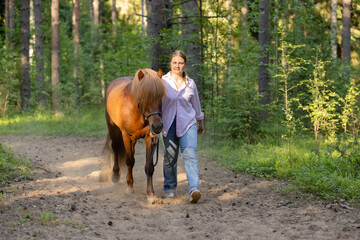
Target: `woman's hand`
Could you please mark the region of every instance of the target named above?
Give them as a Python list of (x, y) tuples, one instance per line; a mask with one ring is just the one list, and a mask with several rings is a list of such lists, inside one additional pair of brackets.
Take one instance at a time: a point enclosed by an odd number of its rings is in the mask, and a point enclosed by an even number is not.
[(200, 134), (205, 130), (204, 120), (199, 120), (198, 123), (197, 133)]

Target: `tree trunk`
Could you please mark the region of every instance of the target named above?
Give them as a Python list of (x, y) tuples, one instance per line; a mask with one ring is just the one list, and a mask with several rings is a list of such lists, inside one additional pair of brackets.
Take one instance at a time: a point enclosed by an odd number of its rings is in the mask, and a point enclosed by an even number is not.
[(141, 0), (141, 11), (142, 17), (141, 15), (142, 25), (142, 36), (146, 35), (145, 34), (145, 0)]
[(20, 86), (21, 98), (21, 109), (26, 110), (30, 108), (30, 99), (31, 95), (30, 84), (30, 80), (29, 49), (29, 38), (30, 34), (29, 27), (29, 17), (30, 12), (29, 7), (29, 0), (21, 0), (20, 19), (20, 26), (21, 30), (20, 37), (20, 43), (21, 65), (21, 82)]
[(342, 36), (342, 59), (345, 65), (344, 66), (344, 70), (343, 77), (344, 83), (348, 83), (350, 79), (350, 75), (351, 57), (351, 45), (350, 41), (351, 35), (350, 31), (351, 25), (351, 15), (350, 8), (351, 0), (343, 0), (343, 10), (342, 23), (343, 27)]
[(37, 37), (33, 34), (35, 27), (34, 10), (34, 0), (29, 0), (30, 8), (30, 18), (29, 22), (30, 36), (29, 53), (29, 62), (31, 67), (33, 61), (34, 55), (35, 49), (34, 51), (35, 41), (35, 37)]
[(241, 48), (244, 52), (246, 48), (246, 41), (248, 37), (247, 31), (248, 33), (248, 28), (247, 17), (248, 9), (246, 5), (246, 1), (244, 0), (243, 3), (244, 6), (241, 7), (241, 20), (242, 30), (243, 36), (242, 34)]
[(170, 49), (166, 47), (161, 44), (161, 38), (160, 34), (163, 29), (171, 29), (171, 20), (170, 20), (172, 13), (172, 1), (168, 0), (147, 0), (147, 8), (148, 12), (147, 17), (148, 15), (147, 21), (148, 19), (147, 32), (149, 37), (155, 40), (152, 50), (151, 54), (153, 62), (152, 63), (152, 69), (156, 70), (161, 69), (165, 72), (169, 71)]
[[(268, 49), (269, 45), (269, 39), (270, 17), (269, 0), (260, 0), (259, 3), (259, 46), (260, 50), (259, 63), (259, 94), (261, 95), (259, 103), (264, 106), (270, 103), (270, 76), (268, 71), (269, 59), (269, 53)], [(260, 118), (265, 118), (269, 117), (269, 113), (265, 110), (260, 113)]]
[(116, 27), (117, 14), (116, 7), (116, 0), (112, 0), (112, 30), (114, 35), (116, 35), (117, 34)]
[[(99, 55), (101, 55), (102, 49), (102, 44), (100, 38), (100, 29), (101, 19), (100, 8), (101, 0), (93, 0), (93, 23), (95, 27), (96, 30), (95, 33), (94, 43), (97, 48)], [(105, 95), (105, 84), (103, 76), (103, 61), (101, 56), (99, 57), (100, 71), (100, 79), (101, 89), (101, 93), (104, 98)]]
[(350, 52), (351, 47), (350, 42), (350, 35), (351, 19), (350, 6), (351, 0), (343, 0), (343, 10), (342, 23), (343, 27), (342, 36), (342, 59), (344, 60), (348, 59), (350, 60), (351, 59)]
[[(182, 4), (182, 13), (183, 17), (182, 24), (182, 32), (183, 38), (189, 40), (187, 43), (187, 46), (185, 46), (187, 57), (187, 64), (186, 69), (190, 77), (195, 81), (200, 93), (201, 91), (201, 84), (200, 80), (201, 70), (201, 57), (200, 50), (201, 46), (200, 40), (199, 7), (196, 1), (190, 1)], [(187, 16), (195, 16), (190, 18)]]
[(8, 24), (9, 30), (9, 46), (11, 51), (13, 51), (15, 46), (15, 41), (14, 37), (15, 29), (15, 0), (8, 0), (8, 11), (9, 17), (8, 15), (9, 22), (9, 26)]
[(96, 27), (100, 22), (100, 0), (93, 0), (93, 22)]
[(51, 66), (51, 70), (52, 92), (52, 110), (56, 113), (60, 112), (59, 111), (59, 105), (58, 107), (59, 102), (58, 87), (60, 79), (60, 66), (59, 68), (60, 60), (60, 54), (59, 27), (59, 0), (52, 0), (51, 7), (51, 15), (52, 21), (51, 25), (52, 29), (52, 43)]
[(227, 74), (227, 79), (230, 80), (231, 72), (231, 64), (232, 56), (231, 58), (232, 42), (232, 0), (228, 0), (228, 38), (227, 55), (227, 65), (228, 69)]
[(80, 36), (80, 0), (73, 0), (73, 34), (74, 54), (74, 83), (75, 87), (74, 96), (74, 104), (76, 108), (79, 104), (79, 82), (78, 78), (79, 75), (78, 71), (79, 63), (79, 56)]
[(332, 54), (332, 58), (334, 61), (337, 57), (337, 0), (331, 0), (331, 38)]
[(36, 81), (37, 87), (39, 91), (38, 100), (39, 98), (39, 106), (40, 108), (44, 108), (46, 104), (45, 86), (44, 79), (44, 69), (43, 48), (43, 43), (42, 22), (42, 1), (40, 0), (34, 0), (34, 5), (35, 27), (35, 48), (36, 70)]
[(5, 15), (4, 13), (5, 23), (4, 27), (5, 29), (5, 43), (7, 47), (8, 50), (9, 46), (9, 0), (5, 0)]

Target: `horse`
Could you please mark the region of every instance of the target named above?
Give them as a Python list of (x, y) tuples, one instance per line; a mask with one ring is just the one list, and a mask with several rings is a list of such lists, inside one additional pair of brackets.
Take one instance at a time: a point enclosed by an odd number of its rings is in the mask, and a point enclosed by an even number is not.
[(146, 156), (145, 171), (147, 178), (147, 189), (146, 191), (148, 200), (151, 201), (155, 198), (154, 193), (152, 179), (154, 170), (153, 155), (158, 140), (158, 136), (161, 132), (163, 127), (161, 115), (162, 99), (166, 92), (166, 88), (161, 78), (162, 74), (161, 69), (157, 72), (151, 69), (141, 69), (136, 72), (135, 77), (123, 77), (116, 79), (109, 84), (106, 91), (105, 100), (106, 105), (105, 116), (108, 130), (106, 146), (110, 151), (112, 150), (114, 159), (112, 170), (112, 181), (115, 183), (119, 181), (120, 175), (120, 168), (126, 164), (127, 166), (127, 186), (126, 193), (134, 193), (133, 185), (134, 181), (132, 172), (135, 161), (134, 157), (135, 151), (135, 145), (138, 139), (144, 138), (146, 143)]

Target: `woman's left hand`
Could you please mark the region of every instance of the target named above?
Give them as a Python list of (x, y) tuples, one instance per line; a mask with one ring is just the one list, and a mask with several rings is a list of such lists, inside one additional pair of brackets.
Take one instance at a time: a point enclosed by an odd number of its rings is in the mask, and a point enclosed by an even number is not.
[(199, 120), (198, 122), (198, 126), (197, 133), (200, 134), (205, 130), (204, 120)]

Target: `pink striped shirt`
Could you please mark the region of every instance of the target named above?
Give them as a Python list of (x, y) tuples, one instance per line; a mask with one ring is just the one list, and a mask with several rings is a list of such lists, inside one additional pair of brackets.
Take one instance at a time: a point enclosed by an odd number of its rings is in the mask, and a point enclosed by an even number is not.
[(182, 137), (186, 132), (197, 120), (201, 120), (205, 117), (201, 110), (200, 101), (196, 85), (193, 79), (186, 77), (187, 86), (184, 82), (179, 90), (178, 90), (170, 72), (162, 77), (167, 90), (167, 96), (163, 97), (162, 104), (162, 115), (163, 129), (162, 134), (166, 137), (169, 129), (176, 117), (176, 133), (177, 137)]

